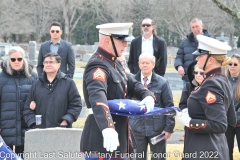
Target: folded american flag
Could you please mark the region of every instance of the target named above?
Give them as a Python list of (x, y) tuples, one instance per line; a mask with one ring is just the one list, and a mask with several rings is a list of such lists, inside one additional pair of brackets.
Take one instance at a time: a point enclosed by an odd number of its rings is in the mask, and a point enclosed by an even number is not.
[(146, 113), (146, 106), (144, 105), (139, 105), (137, 104), (141, 101), (136, 100), (124, 99), (117, 99), (113, 100), (108, 100), (108, 104), (111, 114), (119, 115), (124, 116), (149, 116), (157, 114), (166, 115), (175, 115), (176, 113), (176, 111), (182, 111), (177, 107), (173, 107), (175, 106), (163, 108), (156, 107), (155, 106), (153, 111)]

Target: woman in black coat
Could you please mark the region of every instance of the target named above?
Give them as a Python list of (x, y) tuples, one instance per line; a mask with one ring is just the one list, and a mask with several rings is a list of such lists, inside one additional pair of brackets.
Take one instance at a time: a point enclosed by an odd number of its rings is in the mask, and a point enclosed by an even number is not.
[(25, 131), (29, 129), (24, 120), (22, 114), (25, 102), (29, 91), (32, 85), (37, 78), (37, 74), (32, 72), (33, 66), (29, 64), (25, 57), (25, 52), (21, 47), (15, 46), (10, 49), (6, 58), (2, 61), (1, 65), (2, 71), (0, 74), (0, 123), (0, 128), (1, 132), (0, 133), (4, 140), (7, 145), (13, 149), (13, 146), (15, 146), (15, 152), (19, 154), (23, 153), (24, 147), (24, 137)]
[(187, 82), (184, 88), (183, 88), (179, 104), (179, 108), (183, 110), (183, 109), (187, 108), (187, 100), (189, 96), (194, 89), (201, 84), (204, 79), (203, 74), (204, 76), (204, 71), (198, 67), (197, 62), (198, 61), (193, 61), (189, 66), (187, 70), (187, 74), (189, 81), (190, 82)]
[[(198, 61), (193, 61), (189, 66), (187, 70), (187, 74), (189, 81), (190, 82), (187, 82), (184, 88), (183, 88), (179, 104), (179, 108), (182, 110), (186, 108), (187, 108), (187, 101), (189, 96), (194, 89), (201, 84), (204, 79), (203, 74), (204, 76), (204, 71), (198, 67), (197, 62)], [(184, 140), (184, 136), (180, 138), (180, 141), (182, 141)]]

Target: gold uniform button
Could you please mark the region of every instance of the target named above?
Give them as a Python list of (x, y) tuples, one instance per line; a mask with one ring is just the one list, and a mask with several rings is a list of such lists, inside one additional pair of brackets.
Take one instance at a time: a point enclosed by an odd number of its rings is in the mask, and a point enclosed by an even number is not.
[(116, 57), (112, 57), (112, 60), (116, 59), (114, 58)]
[(192, 123), (191, 126), (192, 127), (193, 127)]
[(204, 123), (202, 123), (202, 126), (204, 126)]
[(112, 123), (110, 123), (110, 126), (112, 126)]
[(196, 124), (197, 128), (199, 125), (200, 124)]
[(113, 123), (116, 124), (116, 122)]

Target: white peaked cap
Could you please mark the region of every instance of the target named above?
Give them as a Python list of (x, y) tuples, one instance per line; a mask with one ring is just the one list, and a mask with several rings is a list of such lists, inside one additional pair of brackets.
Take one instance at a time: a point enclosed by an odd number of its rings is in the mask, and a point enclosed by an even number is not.
[(209, 54), (218, 55), (222, 55), (227, 54), (227, 51), (231, 50), (231, 47), (227, 44), (213, 38), (208, 37), (203, 35), (197, 35), (196, 37), (199, 43), (198, 46), (198, 50), (192, 53), (195, 55)]
[(132, 22), (128, 23), (110, 23), (98, 25), (95, 27), (99, 29), (99, 33), (110, 36), (110, 35), (114, 34), (115, 35), (127, 35), (125, 36), (129, 35), (129, 31), (133, 24)]

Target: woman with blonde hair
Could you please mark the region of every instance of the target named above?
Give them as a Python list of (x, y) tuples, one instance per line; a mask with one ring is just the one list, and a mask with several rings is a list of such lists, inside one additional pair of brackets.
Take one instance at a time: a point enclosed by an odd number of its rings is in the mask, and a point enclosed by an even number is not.
[(231, 58), (231, 62), (230, 62), (227, 70), (226, 71), (226, 75), (228, 78), (229, 82), (230, 82), (232, 87), (233, 97), (232, 97), (237, 115), (237, 123), (235, 128), (228, 128), (225, 134), (227, 138), (229, 151), (230, 159), (231, 160), (233, 160), (233, 152), (235, 136), (236, 136), (238, 147), (239, 153), (240, 151), (240, 55), (236, 54), (233, 54)]
[(221, 73), (221, 67), (229, 64), (230, 60), (226, 55), (227, 51), (231, 49), (231, 47), (217, 40), (201, 35), (197, 35), (197, 39), (199, 43), (198, 50), (192, 54), (198, 55), (196, 59), (199, 68), (204, 70), (204, 80), (191, 94), (188, 99), (187, 107), (188, 109), (188, 113), (182, 112), (177, 112), (177, 117), (180, 122), (186, 126), (184, 147), (183, 160), (198, 159), (207, 160), (211, 159), (218, 160), (229, 160), (229, 153), (227, 147), (227, 140), (225, 134), (228, 127), (235, 127), (236, 123), (236, 116), (232, 100), (232, 91), (230, 90), (231, 86), (226, 76)]
[(29, 64), (29, 63), (25, 57), (25, 52), (21, 47), (15, 46), (9, 49), (9, 51), (5, 58), (1, 63), (2, 72), (0, 74), (0, 129), (0, 133), (5, 142), (12, 150), (15, 145), (15, 151), (18, 155), (20, 154), (23, 158), (24, 142), (24, 137), (25, 131), (29, 129), (23, 118), (23, 110), (26, 99), (30, 89), (33, 84), (37, 78), (37, 74), (33, 72), (33, 65)]

